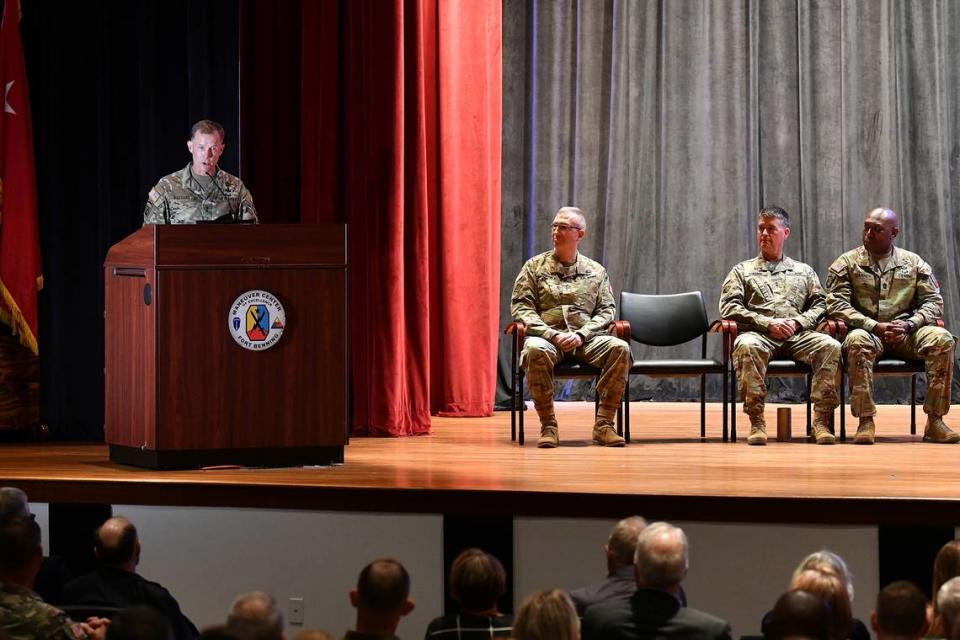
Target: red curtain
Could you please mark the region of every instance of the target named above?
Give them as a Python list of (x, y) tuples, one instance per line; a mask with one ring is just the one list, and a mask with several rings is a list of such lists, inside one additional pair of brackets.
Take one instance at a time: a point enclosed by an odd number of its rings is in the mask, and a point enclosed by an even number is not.
[(431, 414), (465, 416), (490, 415), (495, 391), (499, 273), (501, 64), (499, 0), (447, 2), (442, 0), (354, 0), (303, 4), (301, 200), (303, 222), (340, 221), (348, 222), (350, 295), (349, 306), (355, 435), (398, 435), (428, 433)]

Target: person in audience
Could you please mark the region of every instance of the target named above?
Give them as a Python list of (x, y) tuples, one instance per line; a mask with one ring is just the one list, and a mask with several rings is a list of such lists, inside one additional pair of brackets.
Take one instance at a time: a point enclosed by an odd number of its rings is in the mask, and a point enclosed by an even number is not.
[(826, 569), (809, 569), (801, 572), (793, 579), (790, 585), (790, 590), (801, 590), (809, 592), (824, 599), (830, 607), (831, 617), (830, 640), (869, 640), (869, 632), (865, 638), (856, 638), (851, 634), (852, 626), (852, 616), (850, 598), (843, 581), (837, 573)]
[(933, 566), (932, 588), (931, 592), (932, 598), (928, 611), (928, 617), (931, 621), (931, 627), (928, 632), (928, 636), (933, 638), (948, 637), (942, 623), (942, 618), (939, 614), (938, 593), (943, 584), (955, 577), (960, 576), (960, 540), (953, 540), (943, 545), (936, 555)]
[(395, 638), (396, 629), (401, 619), (415, 609), (415, 604), (410, 598), (410, 577), (401, 563), (391, 558), (385, 558), (371, 562), (360, 572), (357, 585), (350, 593), (350, 602), (357, 611), (355, 629), (347, 632), (343, 640), (381, 640)]
[(66, 605), (85, 605), (123, 607), (138, 605), (147, 605), (157, 610), (166, 617), (177, 640), (194, 640), (198, 634), (196, 627), (181, 611), (178, 602), (163, 586), (145, 579), (135, 572), (141, 556), (141, 545), (135, 526), (126, 518), (118, 516), (109, 519), (94, 533), (94, 550), (99, 566), (92, 572), (74, 579), (65, 585), (61, 602)]
[(335, 640), (329, 633), (321, 630), (307, 629), (298, 633), (294, 640)]
[(285, 640), (284, 622), (282, 613), (276, 601), (270, 594), (260, 591), (253, 591), (237, 596), (231, 606), (227, 621), (227, 630), (246, 640)]
[(912, 583), (905, 581), (898, 581), (885, 586), (878, 595), (875, 609), (871, 615), (871, 626), (878, 640), (918, 640), (924, 636), (929, 626), (927, 615), (927, 606), (926, 599), (920, 590)]
[(931, 627), (935, 625), (940, 630), (939, 635), (935, 635), (932, 631), (928, 633), (928, 637), (938, 637), (951, 638), (958, 630), (957, 622), (960, 618), (960, 577), (955, 577), (944, 582), (935, 595), (936, 609), (935, 617), (931, 622)]
[(955, 340), (949, 331), (936, 325), (943, 316), (944, 303), (939, 283), (930, 265), (915, 253), (895, 247), (895, 239), (900, 231), (897, 213), (887, 208), (875, 208), (868, 213), (864, 222), (861, 246), (843, 254), (829, 267), (826, 304), (829, 317), (843, 320), (849, 329), (842, 347), (846, 362), (850, 393), (850, 411), (860, 419), (854, 443), (871, 445), (874, 441), (876, 408), (873, 398), (874, 363), (879, 356), (886, 354), (901, 359), (924, 360), (927, 384), (924, 408), (927, 418), (923, 441), (948, 444), (960, 442), (960, 435), (948, 427), (943, 420), (950, 408)]
[(584, 640), (638, 640), (652, 638), (681, 638), (730, 639), (731, 626), (724, 620), (689, 607), (681, 607), (678, 596), (681, 584), (688, 571), (689, 563), (688, 541), (682, 529), (664, 522), (649, 524), (639, 535), (634, 561), (637, 590), (633, 595), (595, 604), (586, 610), (582, 630)]
[(172, 631), (166, 617), (154, 608), (144, 605), (137, 605), (121, 611), (114, 615), (106, 635), (106, 640), (173, 640)]
[(809, 638), (815, 640), (829, 640), (832, 623), (830, 608), (821, 597), (802, 590), (791, 590), (781, 595), (765, 622), (763, 633), (765, 640), (786, 640), (790, 638)]
[(449, 579), (450, 590), (453, 598), (459, 605), (460, 612), (439, 617), (430, 622), (426, 631), (425, 639), (443, 640), (447, 638), (458, 640), (510, 637), (512, 625), (512, 616), (501, 614), (498, 609), (498, 600), (506, 591), (506, 572), (497, 558), (474, 547), (459, 554), (452, 564)]
[(40, 529), (32, 516), (9, 516), (0, 523), (0, 628), (11, 638), (43, 638), (60, 639), (89, 638), (104, 639), (110, 620), (91, 618), (82, 623), (74, 622), (62, 611), (44, 602), (31, 588), (42, 561), (43, 554)]
[(603, 547), (608, 571), (607, 578), (599, 583), (570, 591), (569, 594), (576, 607), (578, 615), (582, 617), (589, 606), (615, 597), (632, 594), (636, 589), (636, 581), (634, 575), (634, 556), (638, 537), (648, 523), (640, 516), (631, 516), (620, 521), (611, 529), (607, 542)]
[(765, 380), (768, 361), (780, 353), (809, 365), (813, 371), (809, 397), (816, 411), (811, 430), (817, 444), (833, 444), (836, 439), (829, 426), (835, 408), (839, 405), (840, 343), (815, 329), (825, 313), (825, 296), (816, 272), (811, 266), (785, 256), (783, 245), (790, 235), (789, 215), (781, 207), (769, 206), (759, 210), (757, 221), (758, 255), (734, 266), (722, 284), (719, 308), (721, 317), (736, 321), (741, 330), (735, 340), (732, 357), (744, 410), (752, 425), (746, 442), (751, 445), (765, 445), (767, 440), (764, 412), (767, 389)]
[(574, 604), (567, 593), (559, 589), (540, 591), (530, 596), (523, 602), (516, 615), (512, 637), (516, 640), (578, 640), (580, 636), (580, 625)]
[(27, 494), (20, 489), (15, 487), (0, 487), (0, 523), (10, 518), (27, 517), (31, 515)]
[(239, 634), (231, 630), (224, 624), (220, 625), (214, 625), (203, 629), (198, 636), (198, 640), (245, 640)]
[(511, 314), (525, 326), (526, 335), (520, 360), (528, 378), (530, 392), (541, 423), (541, 434), (536, 445), (541, 448), (553, 448), (559, 446), (558, 425), (554, 409), (554, 366), (562, 360), (578, 361), (602, 369), (596, 385), (598, 404), (592, 435), (595, 443), (602, 446), (623, 447), (626, 441), (613, 429), (613, 421), (618, 410), (632, 361), (630, 345), (607, 331), (616, 316), (616, 307), (607, 273), (603, 266), (579, 253), (578, 246), (586, 234), (587, 225), (584, 213), (576, 207), (562, 207), (557, 211), (552, 226), (553, 250), (532, 257), (523, 266), (515, 281), (511, 298)]

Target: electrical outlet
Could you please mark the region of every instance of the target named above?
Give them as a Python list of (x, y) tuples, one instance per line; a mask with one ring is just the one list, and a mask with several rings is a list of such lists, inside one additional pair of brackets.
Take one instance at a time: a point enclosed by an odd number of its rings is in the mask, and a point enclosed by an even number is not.
[(302, 597), (289, 597), (288, 612), (288, 618), (291, 625), (304, 625), (304, 601)]

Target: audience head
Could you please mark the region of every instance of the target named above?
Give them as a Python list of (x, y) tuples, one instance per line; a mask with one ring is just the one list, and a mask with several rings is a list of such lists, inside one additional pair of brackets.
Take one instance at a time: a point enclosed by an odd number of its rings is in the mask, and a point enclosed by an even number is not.
[(474, 548), (463, 551), (453, 562), (450, 573), (450, 589), (453, 599), (458, 602), (463, 610), (467, 612), (481, 613), (496, 610), (498, 600), (506, 590), (506, 573), (501, 563), (493, 556), (479, 549)]
[(401, 618), (411, 612), (415, 605), (409, 596), (410, 590), (410, 577), (401, 563), (391, 558), (385, 558), (371, 562), (359, 574), (357, 586), (350, 593), (351, 604), (357, 609), (357, 632), (370, 633), (393, 634)]
[(94, 537), (94, 552), (99, 561), (104, 565), (133, 571), (139, 561), (140, 545), (136, 528), (130, 521), (121, 516), (108, 518), (96, 531)]
[(106, 631), (106, 640), (173, 640), (172, 630), (166, 618), (156, 610), (149, 606), (139, 605), (122, 610), (113, 616), (111, 622)]
[(227, 629), (248, 640), (280, 640), (285, 638), (283, 617), (275, 599), (270, 594), (260, 591), (255, 591), (238, 595), (232, 605), (227, 620)]
[(650, 588), (671, 591), (676, 591), (686, 575), (689, 565), (687, 537), (681, 529), (665, 522), (655, 522), (645, 527), (638, 537), (634, 561), (637, 585), (642, 588)]
[(936, 555), (933, 566), (933, 581), (931, 594), (934, 599), (934, 610), (938, 612), (938, 606), (936, 601), (937, 595), (941, 586), (951, 579), (960, 576), (960, 540), (953, 540), (943, 545)]
[(536, 593), (526, 599), (518, 610), (513, 626), (513, 639), (518, 640), (580, 640), (579, 621), (574, 604), (567, 593), (558, 589)]
[(851, 604), (846, 587), (837, 573), (829, 570), (808, 569), (795, 576), (790, 586), (791, 591), (797, 589), (809, 592), (824, 599), (830, 607), (832, 621), (830, 636), (831, 640), (846, 640), (852, 618)]
[(297, 634), (294, 640), (334, 640), (333, 636), (326, 632), (321, 630), (310, 629), (306, 629)]
[(842, 581), (847, 591), (850, 602), (854, 601), (853, 575), (842, 558), (837, 554), (828, 550), (824, 549), (810, 554), (803, 559), (795, 570), (792, 577), (795, 579), (801, 572), (811, 569), (822, 570), (835, 573)]
[(14, 487), (0, 487), (0, 522), (4, 521), (10, 518), (30, 517), (29, 505), (27, 495), (21, 489)]
[(198, 638), (198, 640), (245, 640), (242, 636), (236, 632), (231, 630), (225, 625), (213, 625), (200, 631)]
[(33, 517), (14, 517), (0, 522), (0, 580), (31, 588), (42, 560), (41, 533), (40, 528)]
[(605, 549), (610, 570), (620, 567), (633, 565), (636, 551), (638, 537), (647, 525), (646, 521), (641, 516), (631, 516), (620, 521), (611, 529)]
[(875, 609), (871, 615), (871, 625), (878, 638), (886, 640), (915, 640), (923, 637), (928, 628), (926, 598), (914, 584), (906, 581), (897, 581), (886, 586), (878, 595)]
[(957, 620), (960, 620), (960, 577), (954, 577), (943, 583), (943, 584), (935, 595), (935, 609), (941, 618), (945, 638), (951, 638), (952, 632), (958, 630)]
[(791, 590), (780, 596), (775, 605), (763, 635), (769, 640), (785, 640), (789, 638), (810, 638), (816, 640), (829, 640), (832, 624), (832, 618), (829, 606), (824, 599), (817, 595), (801, 590)]

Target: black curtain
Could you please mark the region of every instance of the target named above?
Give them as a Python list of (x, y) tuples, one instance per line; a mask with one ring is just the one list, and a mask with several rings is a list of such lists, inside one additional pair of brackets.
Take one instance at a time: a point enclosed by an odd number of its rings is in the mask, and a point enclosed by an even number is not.
[(45, 285), (40, 300), (41, 419), (49, 425), (54, 440), (101, 440), (103, 435), (103, 260), (109, 247), (139, 227), (147, 191), (162, 176), (184, 167), (189, 160), (185, 144), (192, 123), (204, 117), (220, 121), (228, 131), (221, 167), (237, 174), (239, 165), (238, 5), (228, 0), (64, 3), (51, 0), (23, 0), (21, 26), (30, 86), (37, 168), (39, 216)]

